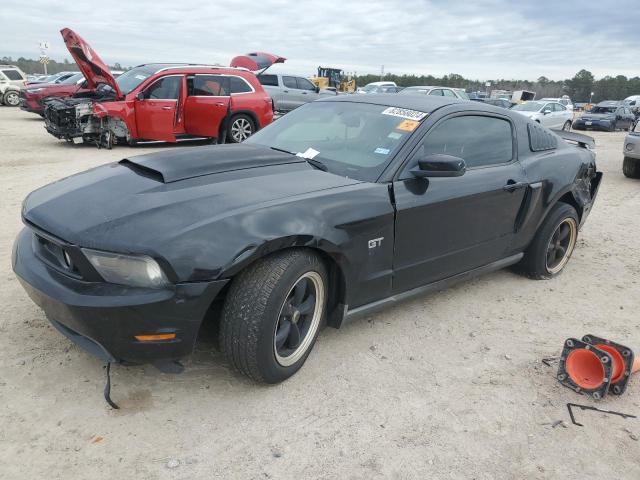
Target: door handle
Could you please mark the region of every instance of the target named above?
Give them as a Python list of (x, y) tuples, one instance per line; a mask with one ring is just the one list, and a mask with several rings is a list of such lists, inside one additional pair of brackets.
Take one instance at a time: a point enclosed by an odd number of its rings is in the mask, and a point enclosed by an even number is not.
[(225, 104), (221, 102), (222, 103), (218, 103), (215, 105), (220, 106), (225, 106)]
[(515, 182), (511, 180), (507, 183), (507, 184), (503, 186), (503, 190), (506, 191), (511, 192), (515, 191), (519, 189), (526, 188), (529, 184), (525, 182)]
[(289, 91), (287, 90), (283, 90), (283, 93), (289, 93)]
[(307, 92), (303, 92), (305, 91), (301, 92), (302, 94), (307, 95)]
[(163, 106), (162, 109), (165, 110), (171, 110), (174, 108), (170, 106)]

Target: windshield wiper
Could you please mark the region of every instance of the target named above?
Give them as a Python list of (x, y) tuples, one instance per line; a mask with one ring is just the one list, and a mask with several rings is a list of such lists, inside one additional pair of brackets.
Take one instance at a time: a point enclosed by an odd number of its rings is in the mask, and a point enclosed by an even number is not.
[[(305, 160), (311, 165), (316, 168), (323, 171), (328, 171), (327, 167), (324, 163), (319, 160), (318, 160), (307, 158), (301, 156), (299, 157)], [(270, 149), (281, 152), (297, 156), (297, 154), (284, 149), (279, 148), (275, 147), (269, 147)]]

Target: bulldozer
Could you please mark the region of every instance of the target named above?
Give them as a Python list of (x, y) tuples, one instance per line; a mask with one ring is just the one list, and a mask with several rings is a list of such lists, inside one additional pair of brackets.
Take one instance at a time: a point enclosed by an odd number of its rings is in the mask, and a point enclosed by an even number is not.
[(330, 89), (340, 93), (353, 93), (356, 89), (356, 80), (350, 75), (345, 75), (342, 69), (318, 66), (317, 75), (311, 79), (318, 88), (322, 90)]

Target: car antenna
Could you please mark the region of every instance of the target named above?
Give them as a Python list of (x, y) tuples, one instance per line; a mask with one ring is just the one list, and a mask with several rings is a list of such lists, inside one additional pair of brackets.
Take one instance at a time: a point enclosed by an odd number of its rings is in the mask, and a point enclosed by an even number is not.
[(106, 401), (112, 408), (116, 410), (120, 408), (115, 402), (113, 402), (110, 396), (111, 385), (110, 376), (110, 368), (111, 362), (107, 362), (104, 367), (106, 371), (106, 382), (104, 390), (104, 397)]

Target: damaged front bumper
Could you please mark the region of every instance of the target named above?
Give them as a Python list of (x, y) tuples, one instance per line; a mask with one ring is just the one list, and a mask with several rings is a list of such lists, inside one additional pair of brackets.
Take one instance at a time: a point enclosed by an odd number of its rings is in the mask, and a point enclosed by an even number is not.
[[(136, 288), (102, 282), (86, 281), (71, 277), (46, 263), (37, 255), (34, 246), (34, 233), (26, 227), (17, 237), (12, 256), (13, 270), (30, 297), (43, 311), (56, 329), (88, 352), (104, 361), (131, 364), (151, 363), (158, 365), (185, 357), (192, 352), (200, 326), (211, 304), (228, 280), (202, 282), (178, 283), (167, 289)], [(159, 341), (138, 341), (135, 336), (175, 332), (175, 339)]]

